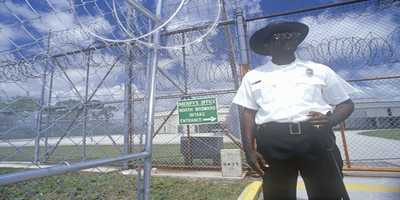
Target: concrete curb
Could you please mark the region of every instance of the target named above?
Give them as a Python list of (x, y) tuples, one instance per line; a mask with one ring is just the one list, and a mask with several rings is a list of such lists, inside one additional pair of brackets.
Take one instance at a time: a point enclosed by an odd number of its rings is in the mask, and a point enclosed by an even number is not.
[[(237, 177), (226, 177), (222, 176), (222, 172), (220, 171), (201, 171), (187, 170), (183, 170), (163, 169), (153, 168), (152, 171), (151, 176), (158, 177), (166, 177), (183, 178), (187, 178), (194, 179), (198, 178), (203, 179), (214, 179), (235, 180), (243, 180), (246, 175), (246, 172), (243, 172), (241, 176)], [(131, 170), (121, 170), (121, 174), (128, 175), (138, 175), (137, 171), (133, 169), (129, 169)], [(143, 174), (143, 169), (142, 172)]]
[(237, 200), (251, 200), (258, 199), (258, 197), (261, 191), (262, 182), (260, 181), (255, 181), (247, 186), (238, 198)]
[(394, 172), (376, 171), (349, 171), (343, 170), (343, 174), (345, 178), (347, 176), (364, 177), (378, 177), (395, 178), (400, 178), (400, 172)]

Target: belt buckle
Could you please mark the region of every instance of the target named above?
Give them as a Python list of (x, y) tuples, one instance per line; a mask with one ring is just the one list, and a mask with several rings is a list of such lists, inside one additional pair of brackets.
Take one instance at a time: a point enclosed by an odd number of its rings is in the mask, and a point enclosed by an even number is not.
[[(290, 134), (301, 134), (301, 129), (300, 124), (299, 122), (295, 122), (293, 123), (289, 123), (289, 126)], [(297, 124), (297, 130), (296, 132), (296, 129), (296, 128), (292, 128), (294, 127), (292, 126), (296, 127)], [(293, 129), (294, 129), (295, 129), (294, 131)]]

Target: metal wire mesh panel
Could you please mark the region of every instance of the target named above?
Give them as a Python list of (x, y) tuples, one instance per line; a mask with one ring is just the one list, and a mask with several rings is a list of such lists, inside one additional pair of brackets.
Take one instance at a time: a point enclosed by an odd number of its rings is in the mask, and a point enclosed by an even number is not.
[[(131, 176), (131, 172), (123, 174), (122, 162), (109, 162), (87, 170), (69, 173), (70, 165), (120, 156), (139, 152), (138, 144), (142, 141), (140, 137), (143, 122), (145, 82), (136, 80), (146, 80), (146, 72), (148, 48), (136, 43), (111, 43), (93, 36), (88, 31), (115, 39), (126, 37), (118, 28), (118, 23), (113, 21), (113, 10), (120, 15), (119, 20), (125, 24), (129, 21), (124, 17), (129, 15), (131, 21), (136, 20), (135, 26), (141, 33), (150, 31), (148, 19), (122, 1), (123, 5), (113, 7), (106, 1), (39, 1), (35, 2), (25, 1), (16, 2), (2, 1), (0, 11), (3, 20), (1, 24), (0, 48), (1, 68), (0, 78), (1, 84), (0, 121), (1, 174), (17, 172), (22, 176), (31, 169), (40, 169), (57, 166), (68, 166), (68, 172), (64, 174), (25, 182), (1, 187), (1, 196), (8, 199), (29, 198), (43, 199), (48, 198), (136, 198), (141, 183), (136, 176)], [(131, 71), (135, 71), (135, 80)], [(89, 22), (83, 24), (78, 21)]]
[[(207, 36), (200, 42), (172, 50), (162, 50), (159, 62), (159, 69), (157, 91), (158, 99), (155, 126), (155, 132), (153, 138), (154, 147), (153, 162), (155, 166), (192, 168), (219, 169), (220, 165), (219, 151), (224, 148), (240, 148), (240, 130), (238, 124), (238, 108), (230, 104), (239, 85), (238, 74), (239, 68), (237, 60), (237, 43), (234, 39), (236, 34), (235, 26), (225, 25), (215, 29), (212, 34)], [(217, 108), (219, 122), (205, 123), (180, 124), (177, 105), (178, 100), (200, 99), (209, 97), (215, 97), (218, 103)], [(186, 32), (174, 34), (162, 39), (169, 42), (174, 41), (177, 45), (182, 44), (185, 38), (196, 37), (204, 31), (202, 27), (187, 30)], [(194, 112), (194, 114), (201, 114), (204, 112)]]

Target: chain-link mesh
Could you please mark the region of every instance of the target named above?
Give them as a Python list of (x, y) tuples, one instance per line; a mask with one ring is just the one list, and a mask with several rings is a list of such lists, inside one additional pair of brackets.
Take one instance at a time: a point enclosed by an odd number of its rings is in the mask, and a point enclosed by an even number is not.
[[(144, 150), (143, 142), (147, 103), (146, 99), (147, 67), (150, 57), (146, 38), (141, 42), (108, 42), (94, 37), (84, 29), (65, 19), (65, 15), (74, 13), (67, 5), (44, 3), (50, 10), (47, 14), (36, 12), (36, 4), (3, 1), (0, 10), (10, 21), (0, 23), (1, 58), (0, 91), (0, 170), (2, 174), (50, 165), (63, 165), (136, 153)], [(357, 3), (329, 6), (330, 2), (319, 3), (298, 1), (306, 6), (286, 10), (287, 4), (277, 4), (260, 13), (258, 9), (247, 10), (246, 31), (250, 35), (270, 22), (278, 20), (299, 21), (310, 26), (310, 33), (297, 52), (299, 58), (325, 64), (331, 68), (360, 91), (352, 97), (356, 107), (355, 112), (344, 123), (344, 140), (338, 126), (335, 132), (347, 167), (386, 168), (399, 169), (400, 155), (396, 150), (400, 142), (399, 55), (400, 26), (396, 18), (399, 14), (399, 1), (364, 1)], [(202, 14), (216, 15), (214, 4), (190, 1), (184, 11), (177, 15), (178, 22), (162, 34), (160, 46), (177, 48), (161, 48), (159, 52), (154, 123), (152, 165), (156, 167), (214, 170), (221, 169), (220, 149), (241, 149), (241, 138), (239, 108), (232, 102), (243, 75), (240, 59), (237, 26), (234, 22), (234, 1), (225, 1), (227, 17), (222, 14), (221, 20), (225, 22), (208, 33), (212, 19), (203, 19)], [(1, 187), (1, 195), (11, 198), (51, 198), (58, 193), (65, 193), (60, 198), (114, 198), (134, 198), (141, 183), (136, 176), (122, 176), (122, 162), (86, 171), (82, 171)], [(87, 4), (90, 11), (84, 11), (84, 4), (75, 4), (77, 10), (95, 16), (103, 12), (101, 20), (93, 16), (83, 24), (99, 35), (116, 40), (134, 36), (121, 29), (111, 34), (109, 30), (119, 25), (117, 21), (108, 24), (114, 13), (111, 1), (94, 1)], [(178, 100), (217, 98), (218, 123), (179, 124)], [(122, 24), (132, 20), (136, 27), (134, 35), (139, 36), (149, 31), (148, 19), (123, 3), (115, 7)], [(268, 57), (258, 56), (249, 50), (249, 68), (254, 69), (267, 61)], [(50, 26), (47, 20), (55, 18), (62, 22), (63, 28)], [(171, 16), (178, 5), (166, 5), (163, 12)], [(45, 192), (34, 190), (42, 184), (57, 185)], [(140, 159), (127, 163), (130, 168), (141, 167)], [(15, 188), (21, 192), (16, 196), (7, 192)], [(21, 170), (11, 170), (5, 166), (21, 166)], [(188, 18), (197, 22), (188, 25), (183, 22)], [(95, 7), (108, 3), (106, 11)], [(242, 161), (246, 162), (242, 151)]]

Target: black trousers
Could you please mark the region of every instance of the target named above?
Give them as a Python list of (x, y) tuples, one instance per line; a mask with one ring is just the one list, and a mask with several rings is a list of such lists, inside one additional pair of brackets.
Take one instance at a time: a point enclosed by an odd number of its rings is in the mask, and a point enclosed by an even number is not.
[(336, 199), (341, 199), (340, 185), (342, 182), (342, 172), (343, 162), (340, 153), (335, 143), (335, 137), (332, 131), (328, 131), (324, 133), (318, 132), (316, 130), (310, 129), (297, 135), (289, 135), (286, 130), (279, 131), (261, 126), (256, 135), (257, 145), (257, 150), (264, 158), (269, 166), (268, 168), (263, 168), (265, 175), (262, 176), (263, 180), (263, 194), (265, 200), (277, 200), (275, 199), (296, 200), (297, 179), (299, 172), (305, 184), (307, 193), (309, 199), (319, 199), (323, 200)]

